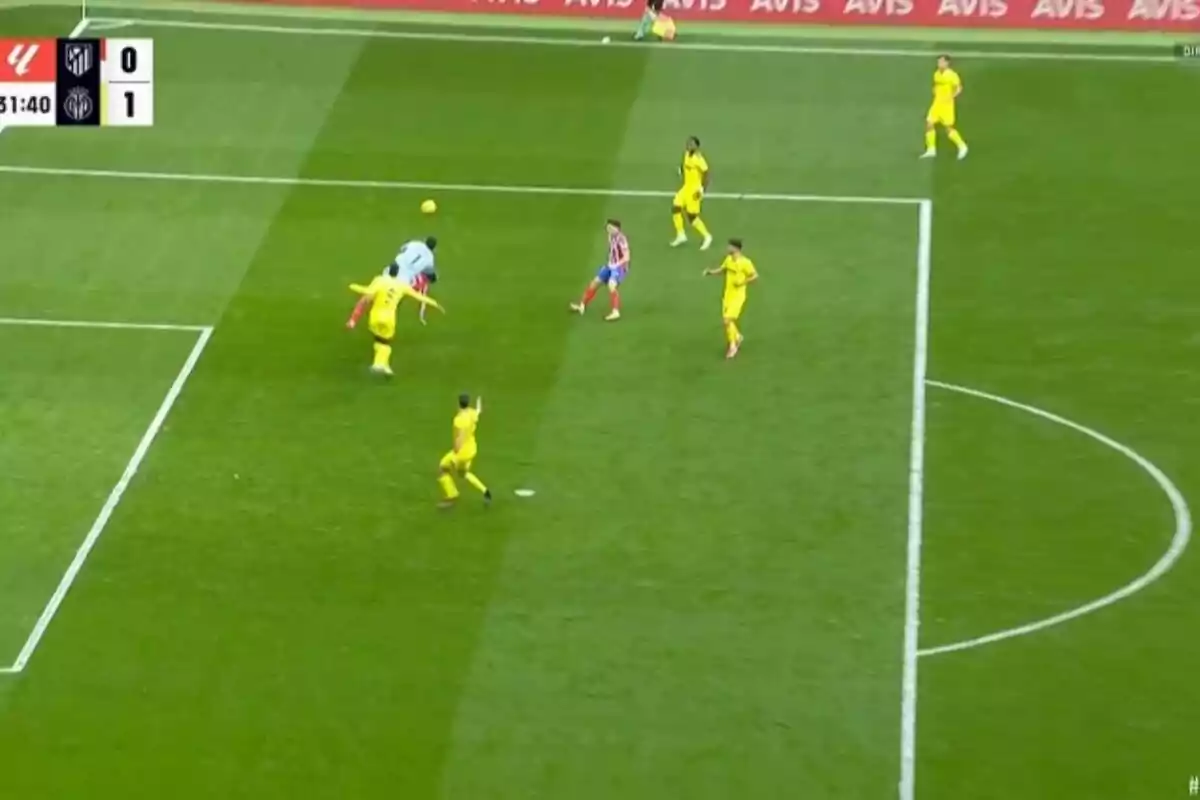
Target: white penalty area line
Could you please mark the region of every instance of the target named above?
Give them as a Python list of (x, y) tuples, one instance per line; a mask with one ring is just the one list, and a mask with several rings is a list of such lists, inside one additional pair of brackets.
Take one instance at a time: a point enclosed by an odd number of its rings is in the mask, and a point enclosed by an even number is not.
[(198, 337), (185, 362), (176, 376), (118, 481), (109, 494), (104, 504), (12, 664), (0, 669), (0, 674), (15, 674), (23, 671), (33, 656), (88, 558), (133, 479), (200, 358), (213, 333), (212, 326), (153, 325), (134, 323), (91, 323), (78, 321), (26, 320), (0, 318), (0, 324), (74, 328), (117, 328), (133, 330), (164, 330), (198, 332)]
[[(153, 18), (118, 18), (98, 17), (94, 21), (108, 25), (130, 26), (291, 35), (354, 37), (462, 43), (532, 45), (583, 48), (646, 48), (647, 43), (630, 41), (604, 41), (599, 37), (536, 36), (509, 34), (477, 34), (320, 26), (298, 26)], [(705, 52), (867, 57), (903, 57), (933, 59), (940, 51), (913, 48), (841, 47), (774, 44), (745, 44), (730, 42), (675, 42), (657, 47), (666, 52)], [(1172, 55), (1055, 52), (1051, 51), (955, 50), (956, 59), (997, 60), (1027, 60), (1173, 64), (1178, 60)]]
[(0, 317), (0, 326), (17, 326), (63, 328), (75, 328), (131, 330), (166, 331), (181, 331), (200, 332), (211, 330), (210, 326), (163, 323), (146, 323), (115, 321), (69, 320), (34, 318)]
[[(675, 196), (673, 191), (588, 187), (566, 187), (527, 185), (480, 184), (314, 178), (277, 176), (262, 176), (63, 168), (11, 165), (0, 165), (0, 174), (12, 174), (129, 180), (248, 185), (287, 186), (388, 190), (408, 190), (571, 196), (668, 198)], [(859, 204), (916, 205), (928, 201), (920, 198), (761, 193), (714, 192), (704, 195), (707, 200), (730, 200), (764, 202), (813, 202)]]
[(1087, 426), (1037, 407), (984, 391), (939, 381), (928, 381), (928, 385), (944, 390), (996, 403), (1065, 427), (1083, 435), (1119, 453), (1132, 461), (1154, 481), (1167, 497), (1173, 511), (1175, 526), (1169, 547), (1149, 570), (1124, 586), (1104, 596), (1075, 608), (1038, 621), (966, 640), (922, 649), (916, 654), (923, 657), (962, 651), (1038, 632), (1079, 618), (1120, 602), (1151, 585), (1165, 575), (1176, 563), (1189, 545), (1193, 527), (1191, 511), (1181, 491), (1160, 468), (1131, 448)]
[(899, 800), (913, 800), (915, 791), (917, 701), (917, 669), (919, 641), (921, 561), (922, 555), (928, 349), (930, 321), (930, 294), (933, 204), (929, 199), (919, 203), (916, 267), (916, 285), (912, 385), (906, 563), (901, 700), (901, 730)]

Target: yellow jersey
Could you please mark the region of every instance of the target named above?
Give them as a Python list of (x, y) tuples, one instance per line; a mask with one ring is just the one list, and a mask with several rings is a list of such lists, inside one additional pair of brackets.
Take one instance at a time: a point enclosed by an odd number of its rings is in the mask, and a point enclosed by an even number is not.
[(743, 255), (731, 255), (726, 256), (721, 265), (725, 278), (725, 284), (724, 291), (726, 296), (735, 296), (746, 291), (747, 282), (758, 274), (752, 261)]
[(705, 178), (709, 169), (708, 163), (703, 155), (699, 151), (692, 153), (685, 152), (682, 167), (683, 189), (698, 190), (704, 188)]
[(933, 103), (952, 104), (962, 87), (961, 77), (952, 69), (948, 68), (944, 70), (939, 69), (935, 71), (933, 78)]
[(390, 314), (394, 315), (399, 304), (406, 297), (410, 297), (424, 303), (440, 308), (438, 304), (426, 295), (418, 292), (402, 281), (387, 275), (375, 276), (369, 285), (350, 284), (350, 289), (363, 295), (372, 298), (371, 315), (377, 316)]
[[(469, 451), (473, 452), (476, 448), (476, 431), (480, 412), (475, 408), (459, 409), (454, 418), (453, 423), (454, 444), (461, 451)], [(461, 435), (461, 447), (459, 447), (459, 439)]]

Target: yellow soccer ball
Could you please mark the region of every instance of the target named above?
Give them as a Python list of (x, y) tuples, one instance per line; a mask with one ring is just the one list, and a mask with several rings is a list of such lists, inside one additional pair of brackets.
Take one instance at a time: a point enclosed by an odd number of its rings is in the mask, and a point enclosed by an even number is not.
[(435, 201), (431, 199), (427, 199), (421, 203), (421, 211), (425, 214), (434, 214), (437, 210), (437, 205)]

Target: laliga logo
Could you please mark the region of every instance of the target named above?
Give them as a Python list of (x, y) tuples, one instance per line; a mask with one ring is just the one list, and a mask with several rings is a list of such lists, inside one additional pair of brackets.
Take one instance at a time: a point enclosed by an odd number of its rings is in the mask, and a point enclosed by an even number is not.
[(30, 65), (37, 54), (40, 46), (36, 44), (30, 45), (17, 44), (7, 57), (7, 63), (13, 67), (17, 76), (23, 76), (28, 73)]

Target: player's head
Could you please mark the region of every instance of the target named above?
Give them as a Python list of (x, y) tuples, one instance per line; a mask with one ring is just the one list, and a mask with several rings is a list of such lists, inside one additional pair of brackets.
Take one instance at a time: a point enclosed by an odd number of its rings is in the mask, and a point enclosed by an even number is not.
[(458, 404), (460, 409), (466, 409), (470, 407), (471, 403), (471, 396), (467, 393), (461, 393), (458, 398)]
[(950, 67), (951, 59), (949, 55), (943, 54), (938, 56), (937, 65), (939, 69), (947, 69)]
[(606, 229), (609, 234), (613, 235), (621, 231), (621, 225), (620, 221), (614, 218), (609, 218), (606, 222)]
[(694, 136), (689, 136), (686, 141), (685, 146), (688, 153), (695, 153), (700, 147), (700, 141), (698, 137)]
[(737, 255), (741, 253), (743, 249), (743, 240), (739, 238), (731, 238), (728, 242), (728, 246), (727, 250), (730, 255)]
[(394, 278), (398, 277), (399, 271), (399, 265), (394, 262), (387, 268), (387, 276)]
[(438, 242), (437, 237), (430, 236), (426, 238), (425, 242), (427, 246), (431, 251), (436, 249)]

